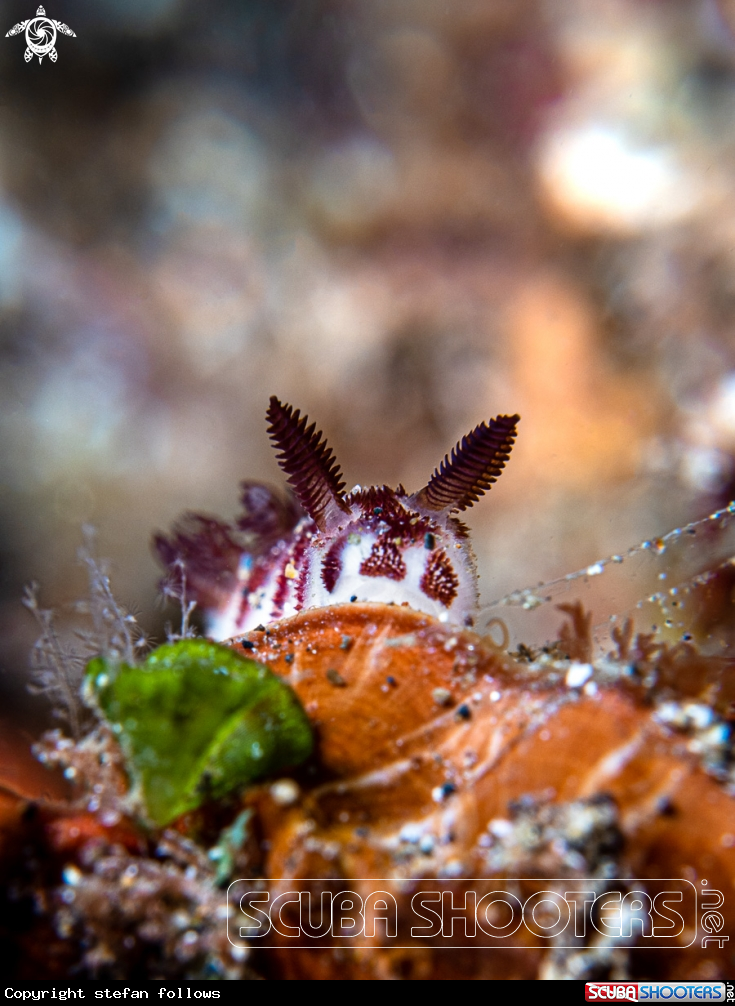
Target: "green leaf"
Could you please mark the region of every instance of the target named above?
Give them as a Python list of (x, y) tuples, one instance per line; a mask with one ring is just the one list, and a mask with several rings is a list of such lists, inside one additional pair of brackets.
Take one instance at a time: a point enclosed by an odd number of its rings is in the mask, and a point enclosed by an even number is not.
[(190, 639), (158, 647), (140, 666), (122, 665), (100, 656), (87, 665), (85, 694), (101, 710), (121, 744), (137, 795), (142, 797), (150, 821), (162, 826), (210, 798), (218, 798), (242, 786), (302, 762), (311, 753), (313, 741), (310, 723), (292, 688), (263, 665), (238, 655), (234, 650), (202, 639)]

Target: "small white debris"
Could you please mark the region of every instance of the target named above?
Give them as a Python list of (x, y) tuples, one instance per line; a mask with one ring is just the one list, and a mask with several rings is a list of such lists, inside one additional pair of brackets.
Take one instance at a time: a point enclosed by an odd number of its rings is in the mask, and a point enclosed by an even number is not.
[(439, 687), (434, 689), (432, 692), (432, 697), (435, 703), (440, 706), (446, 706), (450, 704), (452, 700), (451, 692), (448, 689)]
[(708, 728), (712, 723), (715, 717), (711, 708), (705, 704), (691, 702), (687, 703), (681, 703), (670, 701), (661, 704), (654, 713), (654, 718), (658, 721), (680, 729), (688, 729), (702, 730)]
[(437, 803), (441, 803), (448, 799), (452, 795), (456, 792), (456, 786), (451, 782), (447, 782), (442, 785), (432, 788), (432, 799)]
[(694, 753), (709, 755), (717, 755), (720, 751), (724, 751), (729, 738), (729, 729), (727, 724), (723, 723), (719, 723), (700, 733), (687, 744), (688, 749)]
[(506, 819), (492, 819), (488, 825), (488, 831), (497, 838), (508, 838), (513, 832), (514, 828), (512, 822)]
[(575, 663), (570, 665), (565, 678), (565, 683), (568, 688), (580, 688), (586, 683), (593, 673), (593, 668), (591, 664), (587, 663)]
[(434, 840), (433, 836), (428, 834), (421, 837), (419, 844), (420, 852), (425, 855), (431, 855), (434, 849)]
[(413, 844), (417, 844), (421, 839), (423, 835), (423, 830), (421, 826), (414, 823), (409, 823), (404, 825), (399, 834), (399, 840)]
[(591, 565), (587, 568), (586, 572), (588, 576), (594, 576), (602, 574), (604, 571), (604, 567), (602, 563), (598, 562)]
[(590, 681), (584, 686), (583, 690), (584, 694), (591, 697), (596, 695), (598, 691), (598, 686), (594, 681)]
[(709, 706), (698, 703), (687, 703), (684, 708), (687, 717), (693, 727), (698, 730), (702, 730), (708, 727), (713, 723), (715, 716), (713, 711)]
[(686, 718), (683, 707), (679, 703), (673, 702), (664, 702), (654, 711), (654, 717), (657, 721), (681, 728), (686, 727)]
[(70, 865), (64, 868), (62, 875), (64, 883), (72, 887), (77, 886), (81, 883), (82, 878), (82, 874), (74, 865)]
[(337, 842), (326, 842), (321, 844), (320, 849), (321, 855), (328, 860), (333, 860), (337, 858), (341, 849)]
[(294, 803), (299, 799), (300, 791), (298, 784), (294, 780), (288, 779), (282, 779), (273, 783), (270, 788), (270, 795), (276, 804), (283, 806), (288, 806)]
[(490, 693), (490, 700), (493, 702), (498, 702), (501, 698), (501, 692), (495, 690)]
[(545, 603), (543, 599), (531, 593), (523, 595), (522, 606), (524, 610), (533, 610)]

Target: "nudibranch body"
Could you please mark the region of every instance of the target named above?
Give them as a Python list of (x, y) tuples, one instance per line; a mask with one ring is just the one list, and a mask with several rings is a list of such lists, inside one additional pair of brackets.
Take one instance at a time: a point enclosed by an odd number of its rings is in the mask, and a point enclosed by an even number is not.
[(169, 536), (157, 535), (153, 544), (173, 580), (185, 576), (188, 590), (205, 612), (207, 635), (220, 641), (305, 609), (358, 600), (408, 605), (443, 620), (464, 625), (472, 624), (478, 598), (476, 569), (467, 528), (454, 515), (472, 506), (499, 476), (513, 446), (519, 416), (499, 416), (488, 424), (482, 423), (461, 440), (421, 490), (410, 495), (401, 487), (357, 487), (345, 494), (340, 470), (320, 431), (296, 410), (272, 397), (268, 411), (269, 433), (293, 493), (285, 501), (260, 484), (243, 482), (243, 512), (233, 525), (212, 517), (185, 514)]

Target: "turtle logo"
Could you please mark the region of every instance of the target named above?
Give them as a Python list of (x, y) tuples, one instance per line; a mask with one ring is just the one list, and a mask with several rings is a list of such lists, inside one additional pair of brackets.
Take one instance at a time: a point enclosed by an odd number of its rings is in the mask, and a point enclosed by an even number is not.
[(17, 23), (6, 33), (6, 37), (16, 35), (24, 31), (27, 44), (24, 56), (26, 62), (30, 62), (34, 55), (38, 56), (40, 63), (46, 54), (52, 62), (56, 62), (58, 56), (55, 46), (57, 31), (69, 36), (76, 37), (75, 33), (65, 24), (47, 17), (44, 7), (39, 5), (34, 18)]

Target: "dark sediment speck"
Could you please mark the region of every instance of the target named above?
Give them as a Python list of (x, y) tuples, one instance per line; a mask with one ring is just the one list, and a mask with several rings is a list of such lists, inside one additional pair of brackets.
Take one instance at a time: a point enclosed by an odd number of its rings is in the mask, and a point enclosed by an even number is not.
[(326, 676), (330, 683), (336, 687), (346, 687), (347, 683), (343, 677), (339, 673), (336, 669), (331, 668), (326, 672)]

